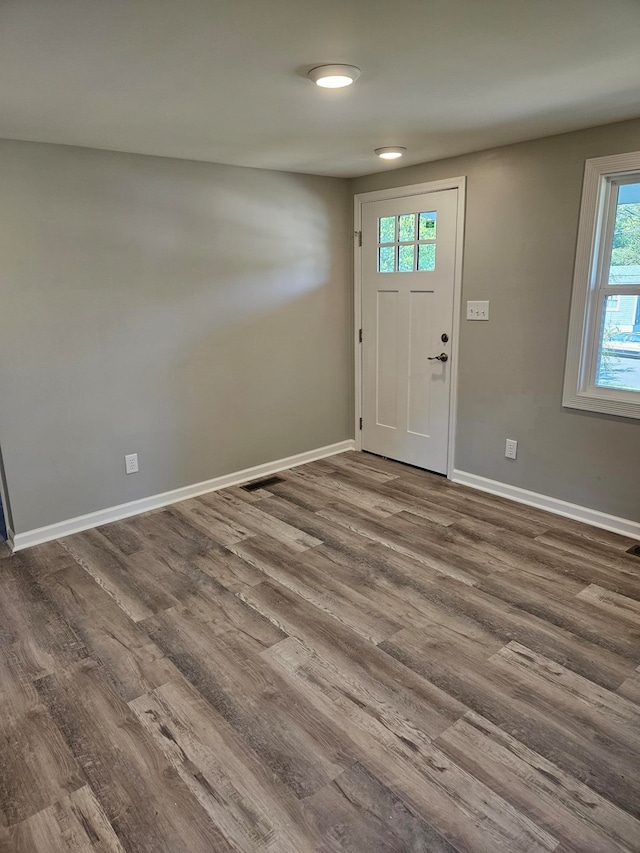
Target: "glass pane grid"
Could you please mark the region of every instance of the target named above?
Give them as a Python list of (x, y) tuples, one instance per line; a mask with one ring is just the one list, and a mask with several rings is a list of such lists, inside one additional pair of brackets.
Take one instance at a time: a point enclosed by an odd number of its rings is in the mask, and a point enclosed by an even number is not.
[(378, 221), (378, 273), (399, 272), (433, 271), (435, 267), (437, 213), (433, 211), (417, 213), (403, 214), (396, 216), (380, 217)]

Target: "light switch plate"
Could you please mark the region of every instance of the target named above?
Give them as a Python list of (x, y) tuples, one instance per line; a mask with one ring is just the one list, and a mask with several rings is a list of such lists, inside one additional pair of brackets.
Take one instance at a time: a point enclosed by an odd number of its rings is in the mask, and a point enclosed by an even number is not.
[(489, 301), (467, 301), (467, 314), (466, 316), (467, 320), (489, 320)]

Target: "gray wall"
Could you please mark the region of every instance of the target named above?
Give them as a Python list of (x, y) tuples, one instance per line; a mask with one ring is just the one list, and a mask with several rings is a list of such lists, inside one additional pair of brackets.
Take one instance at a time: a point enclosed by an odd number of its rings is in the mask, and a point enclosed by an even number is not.
[[(584, 161), (589, 158), (640, 149), (640, 122), (635, 120), (355, 179), (351, 184), (355, 193), (464, 175), (468, 178), (462, 300), (487, 299), (491, 301), (489, 323), (461, 321), (456, 468), (630, 519), (640, 520), (640, 421), (564, 409), (561, 402), (568, 323)], [(505, 437), (519, 440), (517, 462), (504, 459)]]
[[(0, 140), (0, 442), (16, 533), (352, 437), (351, 210), (347, 181), (49, 145)], [(349, 184), (354, 193), (465, 174), (468, 180), (463, 299), (491, 299), (490, 323), (461, 323), (459, 415), (456, 468), (640, 521), (640, 422), (561, 408), (561, 393), (578, 215), (585, 158), (640, 149), (640, 120), (588, 130), (356, 179)], [(123, 455), (138, 451), (142, 472), (128, 477), (123, 473)], [(519, 459), (512, 463), (503, 457), (505, 437), (519, 440)]]
[[(0, 141), (0, 439), (15, 533), (24, 531), (353, 437), (351, 325), (351, 201), (345, 181), (53, 145)], [(141, 473), (125, 476), (123, 456), (138, 451)]]

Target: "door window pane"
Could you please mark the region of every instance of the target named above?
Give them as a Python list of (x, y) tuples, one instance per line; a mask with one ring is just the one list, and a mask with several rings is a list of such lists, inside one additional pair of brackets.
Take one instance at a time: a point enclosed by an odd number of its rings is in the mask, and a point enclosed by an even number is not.
[(398, 216), (399, 222), (399, 242), (415, 242), (415, 228), (416, 214), (406, 214)]
[(435, 265), (436, 243), (430, 243), (428, 244), (420, 244), (418, 248), (418, 271), (431, 271), (435, 270)]
[(395, 228), (396, 216), (390, 216), (388, 217), (381, 217), (379, 220), (379, 243), (393, 243), (395, 240)]
[(379, 255), (378, 272), (384, 273), (395, 272), (395, 265), (396, 247), (394, 246), (379, 247)]
[(435, 237), (437, 212), (428, 212), (401, 214), (394, 216), (379, 217), (378, 222), (378, 272), (382, 273), (428, 271), (435, 271), (436, 247)]
[(619, 185), (618, 191), (609, 276), (609, 284), (620, 285), (640, 285), (640, 183)]
[(415, 271), (415, 245), (400, 245), (399, 250), (399, 263), (398, 267), (400, 272), (411, 272)]
[(436, 219), (437, 215), (435, 211), (430, 212), (423, 212), (419, 214), (419, 231), (418, 240), (435, 239), (436, 235)]
[(618, 294), (606, 297), (596, 378), (596, 384), (601, 387), (633, 391), (640, 391), (640, 297), (635, 295)]

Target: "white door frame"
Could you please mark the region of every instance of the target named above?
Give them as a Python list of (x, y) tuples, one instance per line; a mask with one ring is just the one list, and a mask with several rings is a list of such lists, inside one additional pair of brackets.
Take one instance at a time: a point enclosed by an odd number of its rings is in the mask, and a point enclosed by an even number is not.
[(362, 344), (359, 339), (359, 333), (362, 326), (362, 266), (361, 259), (362, 251), (359, 238), (362, 227), (362, 207), (364, 203), (398, 198), (451, 189), (458, 189), (454, 278), (453, 329), (448, 442), (447, 477), (451, 480), (454, 469), (454, 459), (457, 406), (457, 390), (463, 255), (466, 190), (466, 176), (452, 178), (436, 181), (356, 194), (354, 198), (354, 309), (355, 373), (355, 442), (357, 450), (362, 450), (362, 432), (360, 428), (360, 419), (362, 415)]
[(2, 504), (4, 519), (8, 540), (11, 547), (14, 533), (13, 528), (13, 521), (8, 498), (8, 491), (5, 480), (6, 474), (4, 468), (4, 464), (0, 447), (0, 501)]

